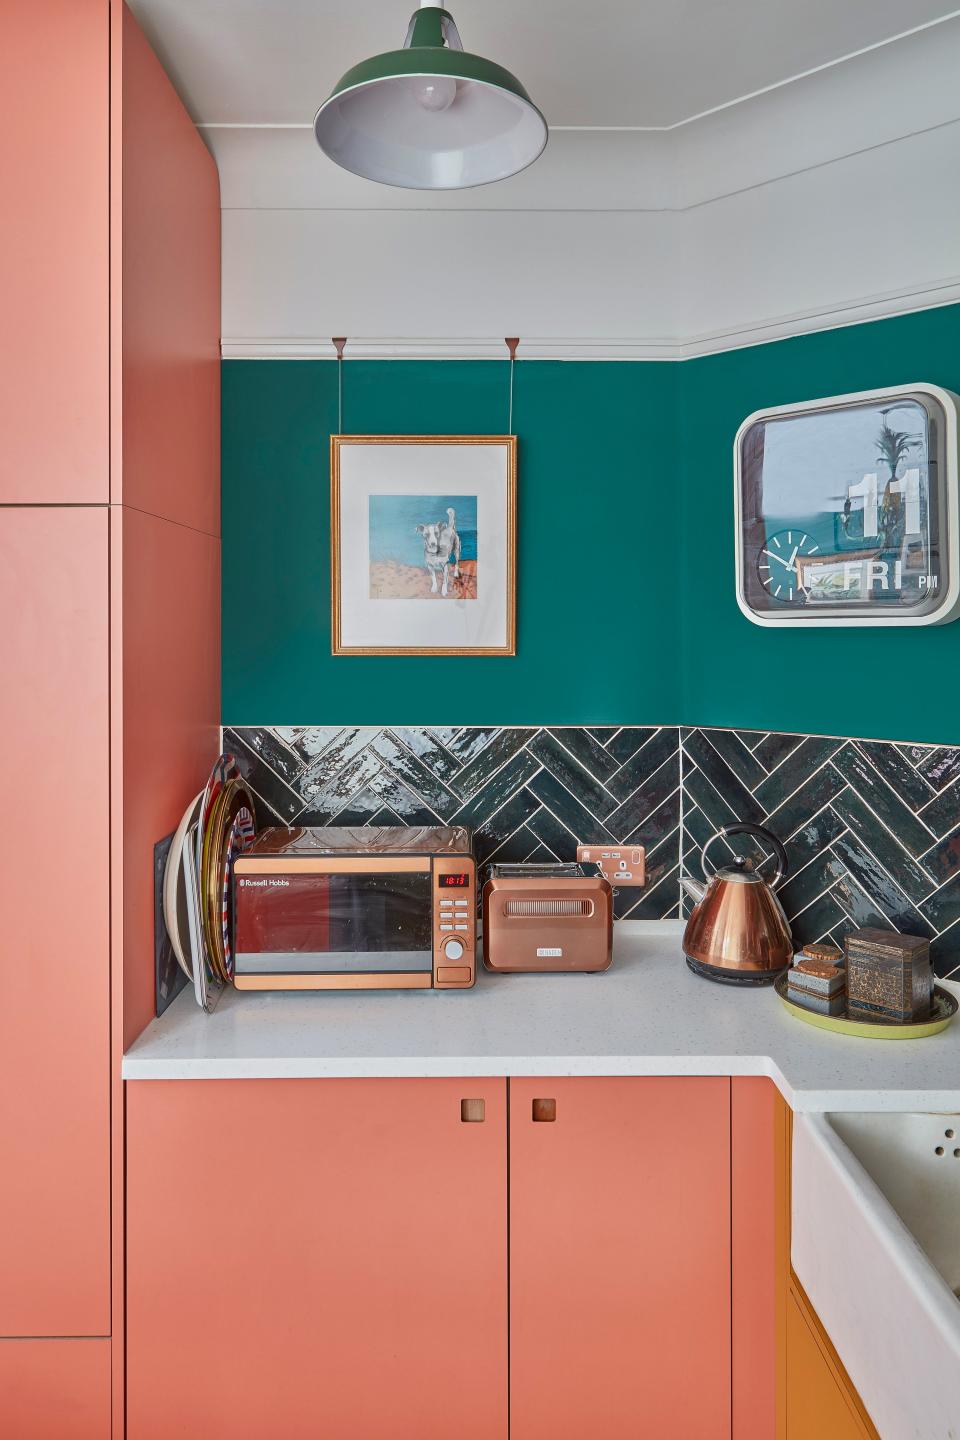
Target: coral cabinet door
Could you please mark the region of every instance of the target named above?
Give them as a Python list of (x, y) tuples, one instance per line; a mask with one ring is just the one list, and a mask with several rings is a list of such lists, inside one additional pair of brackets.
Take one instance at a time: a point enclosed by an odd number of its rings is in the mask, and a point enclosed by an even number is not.
[(727, 1078), (518, 1079), (510, 1081), (511, 1440), (646, 1440), (730, 1440), (730, 1087)]
[(180, 1435), (229, 1440), (507, 1440), (506, 1089), (504, 1080), (329, 1080), (134, 1081), (127, 1084), (127, 1320), (128, 1440), (167, 1440)]
[(0, 365), (0, 504), (103, 503), (109, 499), (109, 118), (109, 0), (10, 0), (1, 7), (0, 92), (3, 96), (5, 123), (0, 129), (0, 174), (3, 178), (4, 223), (0, 227), (0, 272), (3, 276), (3, 349)]
[(0, 1336), (106, 1335), (110, 1330), (109, 866), (108, 521), (106, 507), (0, 507), (0, 785), (5, 823), (0, 829), (0, 1216)]
[(0, 1340), (0, 1435), (11, 1440), (111, 1440), (110, 1386), (111, 1382), (111, 1340), (105, 1339), (40, 1339)]

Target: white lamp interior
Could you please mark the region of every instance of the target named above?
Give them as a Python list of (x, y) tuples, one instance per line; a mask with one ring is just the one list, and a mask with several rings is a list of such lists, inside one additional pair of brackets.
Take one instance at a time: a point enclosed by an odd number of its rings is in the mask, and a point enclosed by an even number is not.
[(538, 111), (503, 88), (472, 81), (457, 80), (455, 98), (443, 109), (430, 109), (422, 102), (433, 80), (443, 77), (408, 76), (374, 81), (342, 94), (325, 106), (317, 120), (317, 135), (325, 152), (344, 168), (384, 183), (413, 188), (461, 188), (495, 181), (518, 171), (536, 159), (546, 142), (546, 127)]

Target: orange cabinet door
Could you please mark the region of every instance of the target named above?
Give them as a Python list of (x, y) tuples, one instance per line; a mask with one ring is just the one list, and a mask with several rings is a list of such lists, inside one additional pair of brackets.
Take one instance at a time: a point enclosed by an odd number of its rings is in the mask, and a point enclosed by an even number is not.
[(878, 1440), (878, 1436), (848, 1378), (839, 1363), (815, 1315), (792, 1287), (787, 1300), (786, 1344), (787, 1348), (787, 1417), (786, 1440)]
[(108, 517), (106, 508), (0, 508), (0, 787), (6, 820), (0, 831), (0, 1098), (0, 1336), (104, 1335), (110, 1332), (109, 1273), (109, 874)]
[[(181, 1434), (212, 1440), (319, 1440), (506, 1440), (507, 1426), (506, 1083), (502, 1080), (373, 1080), (159, 1081), (127, 1083), (127, 1440), (166, 1440)], [(482, 1100), (483, 1119), (462, 1119), (463, 1100)]]
[(110, 1384), (112, 1375), (109, 1339), (26, 1339), (0, 1341), (0, 1434), (13, 1440), (111, 1440)]
[(673, 1440), (730, 1440), (730, 1088), (728, 1079), (692, 1078), (562, 1079), (510, 1081), (511, 1440), (636, 1440), (647, 1436)]

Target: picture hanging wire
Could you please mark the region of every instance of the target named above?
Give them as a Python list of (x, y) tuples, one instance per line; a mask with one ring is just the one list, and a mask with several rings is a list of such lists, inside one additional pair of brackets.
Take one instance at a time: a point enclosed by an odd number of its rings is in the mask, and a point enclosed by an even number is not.
[(509, 366), (509, 401), (507, 434), (513, 434), (513, 428), (514, 372), (517, 348), (520, 342), (519, 337), (507, 337), (504, 342), (508, 349), (510, 359)]
[(343, 434), (343, 386), (342, 382), (343, 370), (343, 353), (348, 337), (334, 337), (330, 340), (336, 350), (338, 366), (338, 433)]

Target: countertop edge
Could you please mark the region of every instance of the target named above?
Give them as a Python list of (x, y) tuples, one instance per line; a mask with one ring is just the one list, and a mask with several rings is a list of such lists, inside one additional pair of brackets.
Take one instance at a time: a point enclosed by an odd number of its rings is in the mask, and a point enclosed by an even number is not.
[(442, 1078), (548, 1076), (608, 1077), (699, 1076), (764, 1076), (773, 1079), (786, 1092), (786, 1081), (770, 1058), (762, 1056), (637, 1055), (629, 1056), (523, 1056), (443, 1057), (391, 1056), (329, 1059), (315, 1056), (265, 1056), (240, 1060), (208, 1058), (154, 1059), (128, 1055), (123, 1059), (123, 1080), (312, 1078)]
[(287, 1056), (231, 1061), (210, 1059), (177, 1061), (125, 1058), (121, 1075), (126, 1082), (303, 1079), (388, 1079), (562, 1077), (687, 1077), (769, 1078), (795, 1113), (820, 1113), (836, 1111), (891, 1112), (916, 1111), (954, 1114), (960, 1112), (960, 1094), (952, 1090), (892, 1089), (793, 1090), (771, 1057), (664, 1056), (586, 1057), (486, 1057), (481, 1061), (442, 1056), (426, 1060), (415, 1057), (381, 1057), (375, 1064), (368, 1059), (326, 1061), (313, 1056), (296, 1059)]

